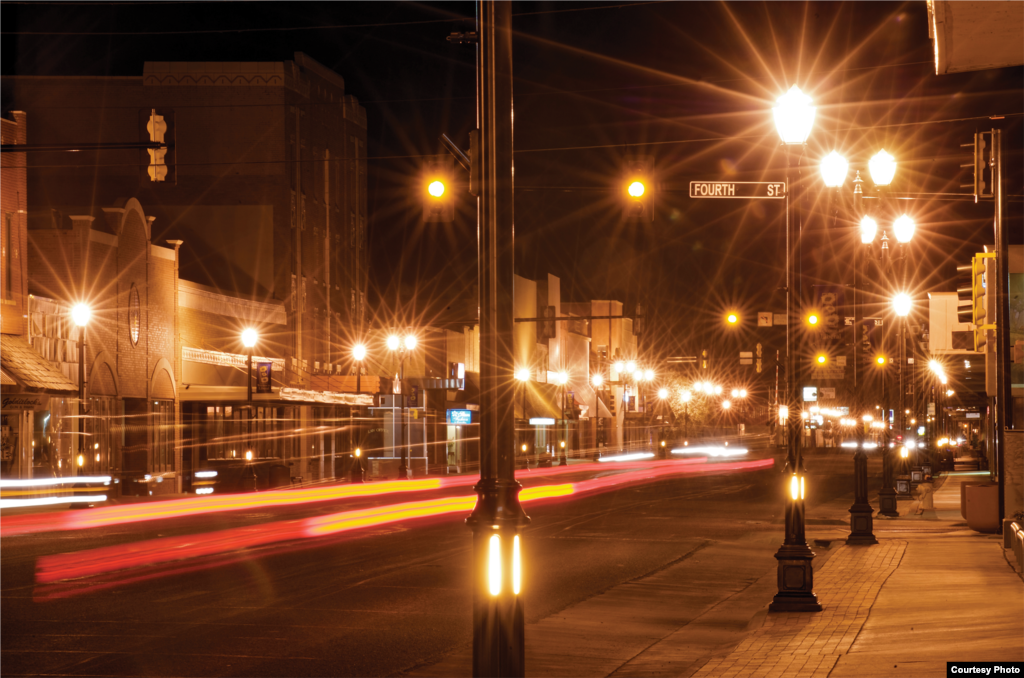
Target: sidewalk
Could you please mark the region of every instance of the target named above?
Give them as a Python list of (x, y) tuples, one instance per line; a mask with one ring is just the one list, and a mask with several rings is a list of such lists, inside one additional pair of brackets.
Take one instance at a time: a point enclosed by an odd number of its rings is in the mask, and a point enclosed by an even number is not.
[[(976, 479), (970, 474), (944, 476), (934, 496), (935, 510), (920, 511), (917, 502), (901, 502), (899, 519), (875, 519), (874, 529), (879, 545), (851, 547), (844, 544), (848, 528), (808, 525), (808, 538), (816, 552), (815, 591), (825, 610), (819, 613), (767, 613), (767, 606), (777, 589), (773, 545), (755, 538), (744, 543), (710, 544), (658, 573), (620, 586), (526, 627), (527, 676), (674, 676), (785, 677), (945, 676), (947, 661), (1024, 661), (1024, 583), (1003, 555), (1001, 535), (982, 535), (968, 529), (960, 513), (960, 481)], [(417, 667), (410, 675), (431, 676), (469, 675), (471, 648), (464, 647), (434, 665)], [(708, 589), (719, 592), (713, 601)]]

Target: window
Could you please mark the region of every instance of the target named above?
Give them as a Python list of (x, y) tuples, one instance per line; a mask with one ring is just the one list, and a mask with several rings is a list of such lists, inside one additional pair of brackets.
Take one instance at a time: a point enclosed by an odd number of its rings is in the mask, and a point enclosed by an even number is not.
[(141, 323), (141, 309), (139, 292), (136, 286), (132, 284), (130, 290), (129, 297), (128, 320), (128, 327), (132, 346), (137, 346), (140, 337)]
[(152, 458), (152, 472), (160, 473), (174, 470), (174, 433), (175, 429), (174, 414), (174, 402), (169, 400), (162, 400), (158, 401), (152, 401), (150, 422)]

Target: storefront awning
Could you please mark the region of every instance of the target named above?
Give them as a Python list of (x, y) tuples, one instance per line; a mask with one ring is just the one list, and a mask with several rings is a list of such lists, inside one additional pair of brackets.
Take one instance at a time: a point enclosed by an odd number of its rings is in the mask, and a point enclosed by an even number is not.
[(3, 335), (0, 345), (0, 368), (5, 378), (2, 382), (7, 385), (12, 382), (22, 391), (33, 393), (45, 393), (55, 395), (72, 395), (78, 392), (78, 386), (67, 378), (48, 361), (36, 352), (23, 336)]

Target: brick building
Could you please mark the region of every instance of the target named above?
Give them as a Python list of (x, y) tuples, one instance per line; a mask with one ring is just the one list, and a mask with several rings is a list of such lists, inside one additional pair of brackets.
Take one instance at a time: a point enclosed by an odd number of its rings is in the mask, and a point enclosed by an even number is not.
[[(26, 337), (30, 325), (26, 321), (31, 300), (28, 294), (27, 175), (25, 153), (4, 152), (0, 174), (0, 214), (3, 220), (0, 235), (0, 434), (0, 478), (32, 479), (36, 467), (49, 472), (54, 450), (74, 443), (70, 437), (61, 437), (64, 416), (77, 412), (78, 385), (32, 349)], [(0, 135), (5, 146), (25, 145), (27, 138), (27, 115), (20, 111), (13, 111), (10, 118), (0, 119)], [(64, 464), (63, 473), (74, 472), (70, 464)]]
[(89, 214), (126, 196), (135, 197), (155, 220), (154, 244), (180, 239), (180, 278), (211, 287), (221, 293), (284, 306), (288, 332), (281, 336), (281, 354), (291, 368), (286, 374), (290, 387), (309, 388), (313, 375), (340, 374), (349, 368), (348, 348), (364, 324), (367, 273), (365, 111), (352, 96), (346, 95), (342, 77), (299, 52), (291, 61), (264, 63), (145, 63), (141, 77), (5, 77), (1, 86), (5, 108), (16, 104), (33, 118), (30, 144), (110, 143), (139, 144), (161, 136), (167, 150), (159, 167), (148, 151), (136, 149), (33, 154), (28, 158), (27, 181), (33, 198), (28, 205), (28, 228), (47, 228), (67, 215)]
[[(145, 214), (139, 201), (132, 199), (98, 209), (99, 214), (62, 215), (47, 227), (29, 230), (29, 286), (27, 339), (37, 354), (57, 368), (78, 386), (79, 341), (85, 340), (85, 403), (84, 436), (77, 435), (77, 424), (54, 412), (48, 424), (54, 431), (48, 471), (60, 476), (80, 453), (83, 457), (85, 475), (112, 474), (131, 483), (126, 493), (171, 492), (177, 487), (180, 449), (176, 443), (177, 379), (175, 317), (176, 249), (151, 243), (154, 218)], [(78, 302), (87, 303), (92, 313), (83, 335), (70, 318), (71, 308)]]

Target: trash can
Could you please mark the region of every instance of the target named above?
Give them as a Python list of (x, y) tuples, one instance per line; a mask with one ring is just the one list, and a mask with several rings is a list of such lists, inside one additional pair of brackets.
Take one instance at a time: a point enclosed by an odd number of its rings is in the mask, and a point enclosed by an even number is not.
[(966, 488), (966, 517), (969, 527), (976, 531), (984, 533), (999, 533), (1001, 527), (998, 517), (998, 485), (993, 483), (971, 485)]

